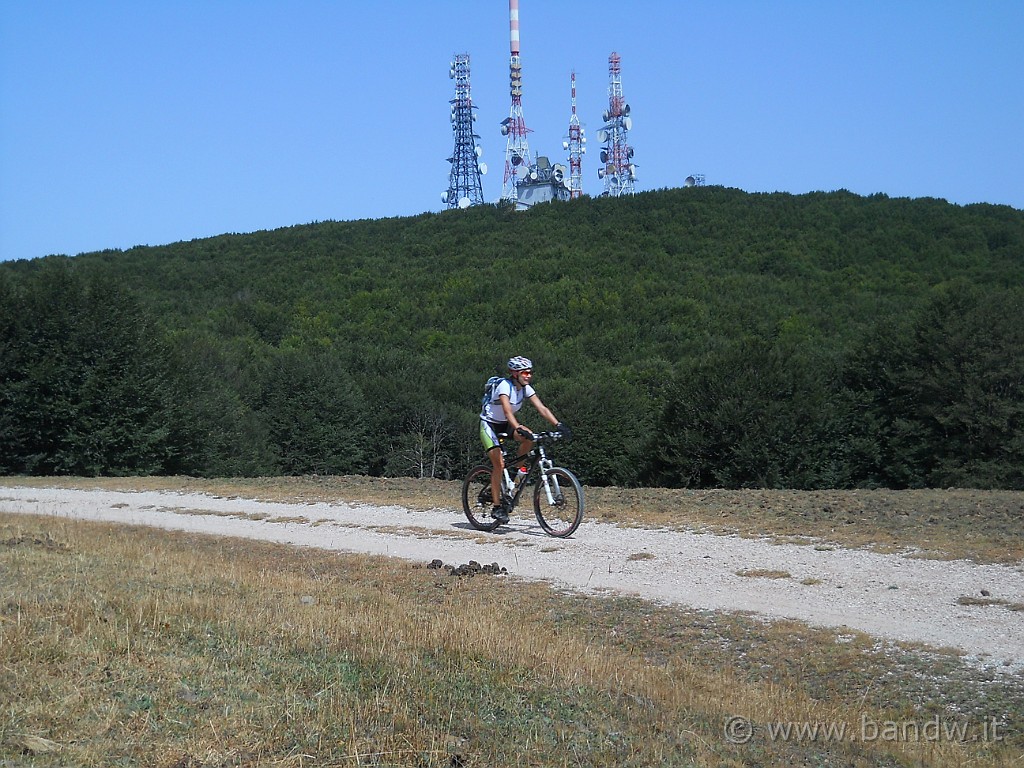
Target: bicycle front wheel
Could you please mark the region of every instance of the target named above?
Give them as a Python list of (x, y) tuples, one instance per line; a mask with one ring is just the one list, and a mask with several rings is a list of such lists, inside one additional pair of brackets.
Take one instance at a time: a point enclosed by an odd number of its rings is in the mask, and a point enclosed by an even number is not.
[(498, 527), (499, 522), (492, 517), (493, 504), (490, 484), (491, 476), (491, 467), (484, 465), (478, 465), (471, 470), (464, 480), (462, 488), (462, 502), (464, 512), (470, 524), (475, 528), (482, 531), (491, 531)]
[(543, 476), (537, 479), (534, 490), (534, 510), (539, 523), (548, 535), (562, 538), (567, 537), (574, 533), (582, 520), (584, 511), (584, 500), (582, 486), (572, 472), (565, 468), (555, 467), (546, 472), (547, 484)]

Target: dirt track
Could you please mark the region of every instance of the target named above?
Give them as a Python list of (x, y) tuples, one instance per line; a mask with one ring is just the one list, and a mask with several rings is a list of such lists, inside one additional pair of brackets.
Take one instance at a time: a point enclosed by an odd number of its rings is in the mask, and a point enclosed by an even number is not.
[(753, 612), (769, 618), (792, 618), (821, 626), (859, 630), (882, 638), (958, 649), (978, 663), (1000, 667), (1024, 668), (1024, 569), (1023, 565), (980, 565), (962, 560), (924, 560), (893, 554), (664, 529), (626, 528), (605, 522), (585, 521), (571, 540), (547, 538), (533, 519), (514, 517), (509, 526), (489, 535), (473, 530), (455, 507), (415, 511), (399, 507), (322, 502), (288, 503), (155, 490), (136, 492), (0, 485), (0, 512), (49, 515), (265, 540), (349, 552), (395, 556), (426, 563), (436, 558), (452, 564), (497, 562), (512, 575), (594, 593), (628, 593), (667, 603), (720, 610)]

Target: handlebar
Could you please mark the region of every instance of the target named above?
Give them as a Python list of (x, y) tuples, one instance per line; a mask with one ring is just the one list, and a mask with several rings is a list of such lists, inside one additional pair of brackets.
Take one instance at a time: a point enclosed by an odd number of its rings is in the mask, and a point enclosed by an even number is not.
[[(523, 427), (519, 427), (517, 431), (521, 430), (519, 433), (530, 440), (535, 443), (549, 443), (561, 440), (572, 440), (572, 433), (568, 431), (556, 430), (543, 431), (538, 433), (534, 433)], [(502, 440), (511, 437), (510, 433), (502, 432), (497, 435)]]
[(555, 430), (556, 431), (545, 431), (538, 433), (530, 433), (529, 438), (535, 443), (539, 443), (554, 442), (565, 439), (570, 439), (563, 432)]

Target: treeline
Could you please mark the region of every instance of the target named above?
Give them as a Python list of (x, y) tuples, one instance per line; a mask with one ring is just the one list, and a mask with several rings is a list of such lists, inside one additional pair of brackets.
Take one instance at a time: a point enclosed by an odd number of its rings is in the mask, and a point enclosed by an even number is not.
[(268, 232), (0, 265), (0, 472), (8, 474), (188, 474), (195, 475), (360, 474), (456, 477), (480, 457), (475, 418), (483, 381), (512, 353), (534, 358), (540, 394), (578, 437), (557, 454), (591, 484), (790, 487), (923, 486), (1024, 487), (1024, 319), (1024, 212), (997, 206), (956, 207), (939, 200), (896, 200), (839, 193), (754, 195), (714, 187), (646, 193), (627, 200), (587, 199), (517, 213), (491, 206), (392, 220), (317, 223)]

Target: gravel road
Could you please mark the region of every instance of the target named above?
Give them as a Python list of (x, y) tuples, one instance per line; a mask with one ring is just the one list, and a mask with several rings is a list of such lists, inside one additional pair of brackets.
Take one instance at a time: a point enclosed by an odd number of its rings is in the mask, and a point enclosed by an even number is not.
[[(546, 537), (533, 518), (513, 517), (510, 525), (488, 535), (472, 529), (457, 508), (413, 512), (400, 507), (323, 503), (277, 503), (172, 492), (129, 492), (0, 486), (0, 511), (149, 526), (172, 530), (256, 539), (347, 552), (393, 556), (426, 563), (437, 558), (449, 564), (498, 562), (512, 575), (586, 592), (628, 594), (668, 604), (718, 610), (752, 612), (768, 618), (791, 618), (822, 627), (855, 629), (881, 638), (959, 649), (972, 663), (1018, 670), (1024, 663), (1024, 565), (980, 565), (964, 561), (927, 560), (858, 550), (772, 543), (763, 540), (699, 533), (644, 529), (585, 521), (571, 540)], [(961, 604), (964, 597), (986, 601), (981, 605)]]

